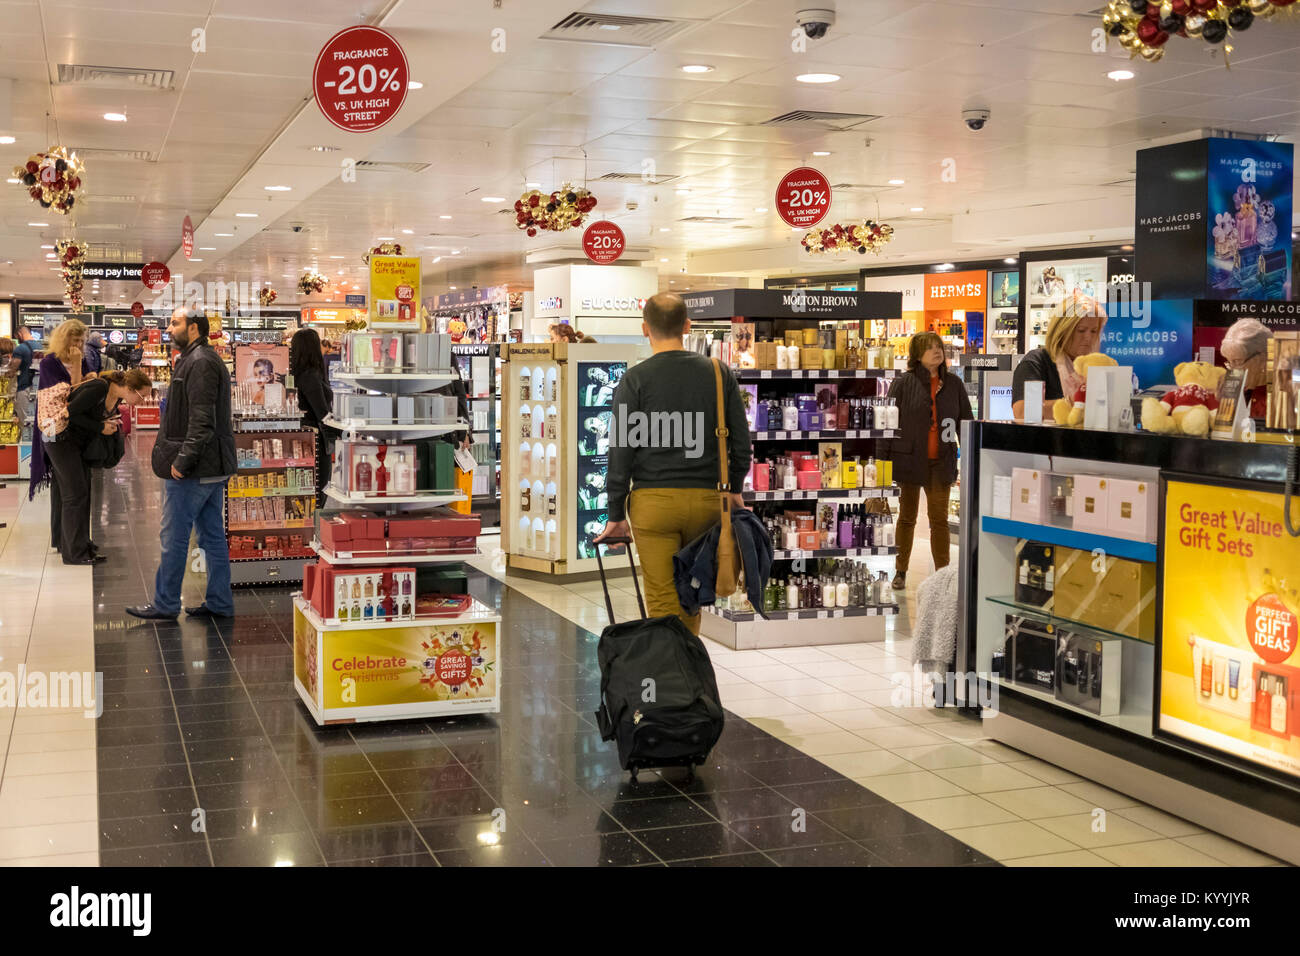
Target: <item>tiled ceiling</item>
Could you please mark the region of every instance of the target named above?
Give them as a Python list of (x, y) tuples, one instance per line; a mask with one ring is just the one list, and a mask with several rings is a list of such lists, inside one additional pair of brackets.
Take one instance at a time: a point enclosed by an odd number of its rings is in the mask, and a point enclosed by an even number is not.
[[(392, 236), (425, 256), (427, 289), (531, 280), (528, 251), (578, 248), (578, 232), (527, 239), (504, 213), (528, 181), (544, 185), (652, 171), (666, 183), (596, 182), (600, 213), (620, 221), (633, 247), (647, 250), (666, 284), (691, 281), (704, 254), (716, 273), (741, 274), (749, 262), (793, 272), (847, 265), (810, 261), (772, 210), (774, 185), (792, 165), (814, 163), (839, 185), (832, 217), (880, 216), (896, 224), (898, 249), (921, 258), (1018, 249), (1017, 214), (1029, 207), (1087, 202), (1131, 199), (1135, 150), (1146, 144), (1217, 128), (1294, 139), (1300, 130), (1300, 21), (1280, 17), (1237, 35), (1231, 71), (1203, 42), (1175, 39), (1156, 65), (1091, 51), (1096, 4), (1066, 0), (983, 0), (901, 4), (878, 0), (601, 0), (581, 6), (579, 0), (341, 0), (97, 0), (0, 0), (0, 77), (13, 77), (11, 146), (0, 146), (4, 169), (57, 137), (69, 146), (149, 151), (156, 163), (88, 156), (87, 197), (77, 219), (81, 236), (120, 243), (124, 256), (162, 259), (198, 278), (272, 283), (290, 297), (297, 273), (311, 264), (351, 286), (363, 252), (377, 237)], [(383, 25), (401, 39), (424, 90), (412, 91), (396, 121), (377, 133), (356, 136), (332, 130), (309, 99), (314, 54), (333, 32), (360, 19)], [(58, 293), (60, 286), (38, 246), (59, 236), (63, 225), (10, 186), (0, 193), (0, 294)], [(677, 20), (670, 38), (652, 47), (624, 46), (621, 31), (605, 30), (602, 44), (539, 38), (573, 11)], [(61, 62), (173, 70), (175, 87), (165, 92), (50, 86)], [(848, 131), (761, 125), (793, 109), (878, 116)], [(825, 39), (791, 49), (797, 8), (837, 5), (837, 22)], [(427, 165), (420, 171), (363, 171), (350, 183), (339, 177), (340, 157)], [(988, 212), (997, 234), (950, 239), (952, 217)], [(187, 212), (198, 226), (202, 263), (185, 264), (178, 254), (180, 220)], [(992, 120), (979, 135), (964, 129), (960, 110), (976, 104), (992, 110)], [(809, 71), (841, 74), (840, 81), (813, 87), (793, 80)], [(493, 27), (505, 28), (506, 53), (491, 51)], [(1105, 73), (1127, 65), (1138, 76), (1116, 84)], [(736, 217), (734, 224), (683, 223), (697, 216)], [(190, 49), (194, 28), (206, 28), (206, 52)], [(126, 111), (126, 124), (104, 122), (106, 111)], [(340, 146), (336, 153), (310, 153), (313, 142)], [(945, 159), (954, 162), (956, 182), (941, 178)], [(707, 64), (712, 72), (687, 75), (681, 66)], [(263, 185), (292, 184), (291, 193), (266, 193)], [(1121, 210), (1112, 227), (1132, 228)]]

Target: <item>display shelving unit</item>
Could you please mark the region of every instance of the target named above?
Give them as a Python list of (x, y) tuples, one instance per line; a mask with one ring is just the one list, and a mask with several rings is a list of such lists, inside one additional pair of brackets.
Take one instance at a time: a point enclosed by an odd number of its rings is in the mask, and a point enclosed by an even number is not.
[[(896, 316), (901, 313), (901, 293), (736, 289), (683, 295), (693, 330), (697, 322), (754, 325), (755, 337), (780, 341), (785, 331), (823, 326), (841, 331), (849, 323), (849, 336), (863, 343), (869, 322)], [(896, 603), (842, 608), (803, 608), (793, 611), (771, 611), (765, 619), (742, 602), (743, 611), (725, 606), (704, 608), (700, 633), (736, 649), (884, 641), (887, 616), (897, 613)], [(781, 369), (735, 368), (735, 375), (742, 388), (757, 386), (758, 395), (787, 396), (810, 390), (814, 384), (835, 383), (844, 397), (882, 397), (895, 371), (881, 368), (815, 368)], [(750, 430), (755, 460), (808, 443), (815, 453), (818, 441), (842, 442), (842, 458), (871, 457), (877, 440), (895, 437), (892, 430), (873, 429)], [(851, 505), (898, 496), (898, 487), (830, 488), (743, 492), (743, 499), (759, 511), (778, 510), (783, 503), (829, 503)], [(793, 562), (886, 556), (896, 553), (895, 547), (874, 546), (862, 548), (776, 549), (771, 577), (781, 579), (795, 573)], [(740, 356), (730, 356), (735, 365)]]
[[(329, 624), (300, 594), (294, 597), (295, 690), (317, 725), (501, 712), (500, 612), (472, 598), (467, 608), (455, 614), (428, 614), (400, 619)], [(339, 568), (401, 566), (414, 567), (460, 565), (479, 554), (479, 550), (447, 552), (430, 551), (370, 553), (335, 552), (323, 546), (317, 534), (309, 544), (322, 563)], [(435, 489), (399, 496), (350, 493), (331, 484), (324, 491), (330, 501), (380, 514), (410, 516), (439, 505), (466, 501), (463, 492)], [(360, 390), (396, 395), (414, 395), (451, 383), (455, 372), (394, 371), (382, 372), (340, 372), (337, 377)], [(401, 425), (377, 420), (328, 421), (343, 432), (340, 442), (437, 437), (469, 427), (464, 421), (440, 421)], [(369, 661), (379, 657), (399, 663), (383, 673), (383, 680), (348, 682), (347, 671), (334, 668), (330, 663)]]
[[(484, 438), (471, 448), (477, 464), (472, 501), (474, 509), (483, 517), (485, 527), (499, 529), (501, 516), (501, 491), (499, 483), (501, 448), (499, 377), (499, 344), (493, 343), (453, 343), (452, 352), (466, 387), (473, 434)], [(487, 367), (485, 379), (473, 376), (473, 367), (475, 359), (485, 359)]]

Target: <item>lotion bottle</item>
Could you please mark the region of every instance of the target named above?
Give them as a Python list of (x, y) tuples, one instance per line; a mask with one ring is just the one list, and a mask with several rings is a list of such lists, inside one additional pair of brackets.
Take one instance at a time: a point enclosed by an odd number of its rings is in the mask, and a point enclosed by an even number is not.
[(1273, 732), (1283, 734), (1287, 732), (1288, 715), (1287, 710), (1287, 696), (1283, 678), (1275, 678), (1273, 686), (1274, 690), (1270, 706), (1270, 727)]

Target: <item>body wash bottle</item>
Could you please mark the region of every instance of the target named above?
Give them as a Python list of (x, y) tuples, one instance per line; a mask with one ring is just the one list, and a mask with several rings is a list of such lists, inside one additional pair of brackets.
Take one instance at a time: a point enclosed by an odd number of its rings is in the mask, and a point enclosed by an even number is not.
[(1287, 695), (1285, 687), (1285, 679), (1275, 676), (1273, 686), (1274, 691), (1270, 705), (1270, 727), (1273, 732), (1286, 735), (1288, 722), (1287, 703)]
[(1208, 697), (1212, 696), (1213, 672), (1213, 662), (1212, 655), (1203, 652), (1202, 655), (1200, 675), (1200, 694), (1204, 697)]
[(1259, 726), (1269, 726), (1271, 722), (1271, 696), (1269, 692), (1269, 684), (1268, 677), (1261, 675), (1258, 692), (1255, 703), (1255, 717), (1253, 723)]

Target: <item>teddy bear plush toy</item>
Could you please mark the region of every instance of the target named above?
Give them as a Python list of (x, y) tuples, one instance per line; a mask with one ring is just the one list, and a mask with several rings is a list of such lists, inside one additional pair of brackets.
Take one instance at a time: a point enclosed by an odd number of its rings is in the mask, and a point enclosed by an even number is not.
[(1169, 391), (1159, 400), (1149, 397), (1143, 400), (1142, 415), (1142, 429), (1158, 434), (1181, 434), (1204, 438), (1208, 435), (1213, 417), (1218, 408), (1217, 390), (1226, 372), (1225, 368), (1202, 362), (1184, 362), (1175, 367), (1176, 388)]
[(1083, 378), (1085, 384), (1079, 387), (1073, 396), (1069, 396), (1058, 399), (1053, 407), (1053, 416), (1058, 425), (1076, 427), (1082, 425), (1085, 415), (1087, 369), (1094, 367), (1111, 367), (1119, 365), (1115, 359), (1100, 353), (1090, 353), (1076, 357), (1073, 363), (1075, 372)]

